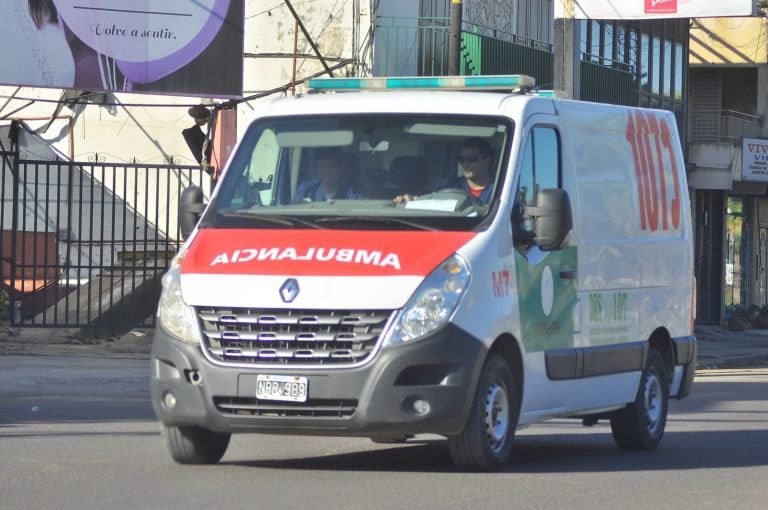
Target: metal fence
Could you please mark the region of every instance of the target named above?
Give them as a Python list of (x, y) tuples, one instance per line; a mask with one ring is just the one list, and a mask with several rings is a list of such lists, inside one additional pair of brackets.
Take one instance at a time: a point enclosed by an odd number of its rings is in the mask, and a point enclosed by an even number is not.
[[(448, 44), (450, 32), (450, 18), (440, 17), (380, 17), (376, 17), (374, 72), (376, 76), (434, 76), (447, 74), (448, 54)], [(534, 77), (540, 86), (551, 89), (553, 78), (553, 53), (551, 44), (495, 29), (464, 22), (461, 37), (460, 72), (464, 75), (526, 74)]]
[(378, 76), (438, 76), (447, 74), (448, 53), (450, 18), (442, 17), (396, 17), (378, 16), (375, 21), (374, 44), (374, 74)]
[(638, 102), (638, 93), (634, 68), (628, 64), (613, 61), (606, 58), (599, 58), (586, 54), (582, 54), (580, 64), (581, 77), (580, 82), (581, 92), (580, 99), (590, 101), (629, 106), (636, 106)]
[(521, 74), (534, 77), (538, 87), (552, 89), (554, 66), (553, 48), (551, 44), (500, 30), (488, 28), (478, 25), (465, 23), (462, 33), (462, 54), (463, 74), (470, 75), (486, 75)]
[(3, 178), (0, 184), (0, 243), (1, 249), (0, 282), (6, 303), (2, 312), (12, 325), (28, 327), (95, 327), (106, 328), (154, 325), (154, 311), (159, 293), (160, 279), (180, 244), (177, 210), (178, 198), (183, 189), (192, 184), (202, 186), (207, 194), (211, 184), (199, 167), (91, 162), (39, 161), (23, 159), (18, 152), (0, 152), (0, 168)]

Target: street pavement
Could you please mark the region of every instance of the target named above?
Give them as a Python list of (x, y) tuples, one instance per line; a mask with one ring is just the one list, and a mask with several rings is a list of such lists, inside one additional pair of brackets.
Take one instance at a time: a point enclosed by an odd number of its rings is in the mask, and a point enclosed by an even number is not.
[[(78, 356), (112, 358), (149, 359), (153, 328), (134, 329), (126, 333), (96, 336), (80, 330), (70, 329), (30, 328), (13, 329), (0, 325), (0, 355)], [(703, 369), (726, 368), (736, 368), (768, 366), (768, 329), (753, 329), (740, 332), (733, 332), (714, 325), (697, 325), (695, 331), (698, 342), (698, 368)]]

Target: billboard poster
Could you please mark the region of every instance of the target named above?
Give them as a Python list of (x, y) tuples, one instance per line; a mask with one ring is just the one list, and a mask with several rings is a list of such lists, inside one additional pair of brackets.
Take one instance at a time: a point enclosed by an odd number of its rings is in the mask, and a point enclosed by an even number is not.
[(213, 97), (242, 97), (243, 31), (243, 0), (3, 0), (0, 4), (0, 47), (4, 50), (3, 64), (0, 68), (0, 84), (60, 88), (72, 88), (93, 91), (118, 91)]
[[(612, 20), (633, 19), (721, 17), (738, 16), (751, 16), (756, 12), (755, 0), (582, 0), (555, 0), (555, 18), (573, 17), (577, 19), (608, 19)], [(569, 16), (569, 7), (572, 2), (573, 16)]]
[(751, 181), (768, 182), (768, 140), (754, 139), (749, 139), (745, 138), (743, 141), (742, 164), (742, 180), (747, 181)]

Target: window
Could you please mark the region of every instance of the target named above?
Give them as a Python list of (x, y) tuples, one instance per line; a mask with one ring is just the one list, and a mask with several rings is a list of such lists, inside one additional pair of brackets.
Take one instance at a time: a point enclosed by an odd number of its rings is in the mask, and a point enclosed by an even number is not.
[(640, 46), (638, 55), (638, 59), (640, 64), (640, 86), (641, 92), (649, 92), (649, 82), (650, 64), (649, 59), (651, 58), (650, 43), (650, 36), (646, 33), (642, 33), (640, 40)]
[(684, 51), (683, 44), (679, 42), (675, 42), (675, 51), (674, 82), (674, 89), (671, 97), (677, 101), (681, 101), (683, 96), (683, 72), (685, 68), (683, 60), (684, 56)]
[[(615, 39), (614, 26), (612, 22), (606, 22), (604, 25), (604, 40), (603, 49), (600, 55), (612, 61), (616, 61), (616, 55), (613, 51), (617, 48), (614, 43)], [(606, 62), (604, 61), (600, 63), (605, 66)]]
[[(551, 127), (534, 127), (526, 140), (520, 176), (517, 201), (520, 209), (525, 206), (535, 206), (538, 190), (549, 188), (558, 188), (560, 184), (560, 155), (559, 138), (556, 130)], [(522, 231), (519, 235), (526, 237), (524, 233), (533, 231), (533, 221), (528, 218), (521, 218), (521, 225)]]
[(672, 55), (673, 42), (666, 39), (663, 43), (664, 47), (663, 67), (664, 71), (662, 77), (663, 81), (663, 85), (662, 94), (666, 97), (672, 97), (673, 58)]
[(660, 90), (662, 78), (661, 67), (662, 52), (661, 47), (661, 38), (657, 36), (653, 36), (653, 45), (650, 53), (648, 57), (651, 61), (652, 67), (652, 74), (650, 78), (652, 85), (652, 94), (657, 96), (660, 95)]

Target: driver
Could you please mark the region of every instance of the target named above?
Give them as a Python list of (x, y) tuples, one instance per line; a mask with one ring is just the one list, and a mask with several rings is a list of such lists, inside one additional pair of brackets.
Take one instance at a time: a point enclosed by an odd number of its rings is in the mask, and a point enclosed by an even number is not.
[[(477, 137), (470, 137), (460, 144), (457, 158), (462, 170), (463, 175), (450, 179), (441, 189), (457, 188), (463, 191), (480, 202), (487, 204), (491, 201), (493, 188), (492, 183), (493, 177), (491, 173), (492, 149), (486, 141)], [(398, 204), (412, 200), (414, 196), (405, 194), (395, 197), (394, 202)]]
[(457, 158), (462, 170), (463, 174), (448, 181), (445, 187), (461, 189), (473, 197), (484, 203), (489, 203), (492, 197), (492, 176), (490, 168), (492, 160), (492, 150), (486, 141), (477, 137), (467, 138), (459, 147)]

